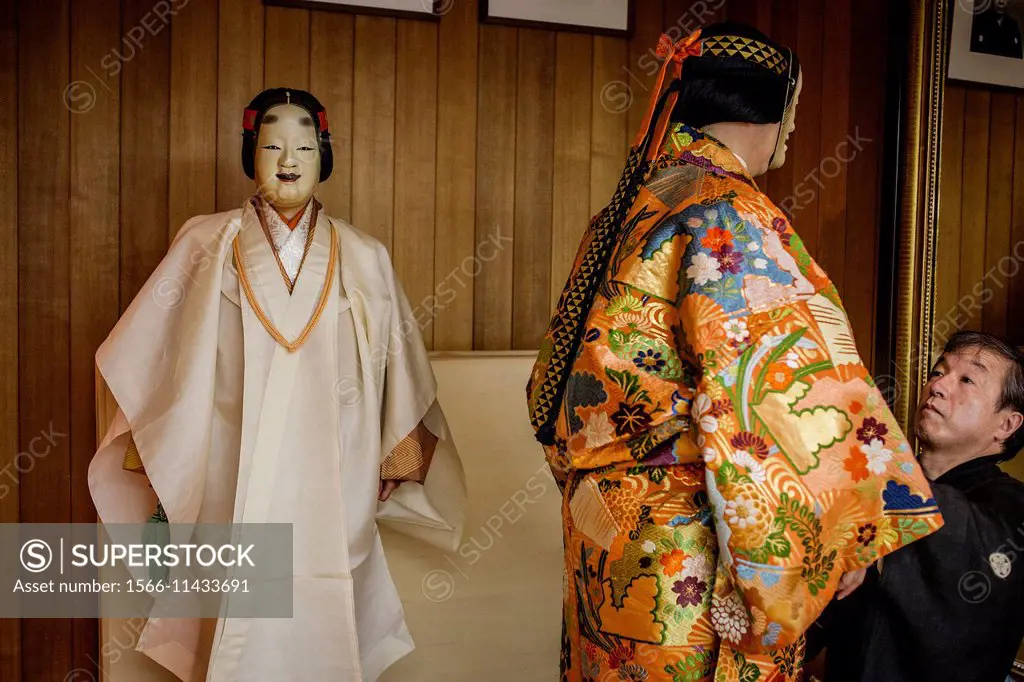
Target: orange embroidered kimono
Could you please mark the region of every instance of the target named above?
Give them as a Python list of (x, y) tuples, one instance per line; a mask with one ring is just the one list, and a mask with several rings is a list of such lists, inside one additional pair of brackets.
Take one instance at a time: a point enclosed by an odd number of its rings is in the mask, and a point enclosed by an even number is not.
[[(855, 570), (942, 526), (937, 507), (909, 445), (860, 359), (837, 290), (808, 254), (786, 217), (757, 187), (741, 162), (723, 144), (693, 129), (674, 124), (600, 266), (600, 215), (588, 232), (529, 384), (531, 412), (550, 465), (563, 487), (565, 569), (562, 680), (774, 681), (799, 679), (805, 631), (829, 602), (843, 573)], [(574, 305), (579, 327), (578, 346), (566, 346)], [(593, 280), (592, 303), (586, 301), (587, 279)], [(567, 378), (560, 389), (556, 380), (562, 365)]]

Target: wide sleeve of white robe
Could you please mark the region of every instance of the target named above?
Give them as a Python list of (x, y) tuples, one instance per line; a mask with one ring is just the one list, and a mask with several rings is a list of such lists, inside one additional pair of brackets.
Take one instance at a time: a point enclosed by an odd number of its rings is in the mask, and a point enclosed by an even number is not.
[[(381, 257), (391, 305), (390, 333), (388, 337), (382, 411), (382, 477), (410, 481), (400, 486), (385, 503), (379, 503), (377, 519), (394, 529), (447, 551), (455, 551), (460, 543), (463, 528), (466, 492), (463, 470), (443, 412), (437, 400), (437, 387), (416, 317), (395, 274), (386, 252), (382, 250)], [(421, 485), (417, 481), (426, 469)]]

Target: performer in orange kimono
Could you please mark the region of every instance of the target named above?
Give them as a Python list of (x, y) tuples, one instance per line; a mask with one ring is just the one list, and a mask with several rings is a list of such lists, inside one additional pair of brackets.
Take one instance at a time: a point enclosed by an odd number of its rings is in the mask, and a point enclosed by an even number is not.
[(532, 422), (564, 495), (565, 575), (562, 680), (778, 681), (800, 679), (804, 632), (842, 586), (841, 578), (942, 526), (935, 501), (903, 434), (858, 355), (837, 290), (809, 255), (784, 214), (759, 189), (752, 178), (783, 164), (801, 84), (799, 63), (793, 53), (747, 25), (717, 24), (676, 44), (664, 36), (658, 49), (664, 64), (650, 107), (613, 200), (587, 230), (527, 388)]

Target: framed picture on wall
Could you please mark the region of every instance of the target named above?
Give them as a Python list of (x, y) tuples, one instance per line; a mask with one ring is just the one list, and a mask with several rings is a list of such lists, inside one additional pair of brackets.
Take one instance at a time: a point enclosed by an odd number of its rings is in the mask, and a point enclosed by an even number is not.
[(480, 0), (481, 21), (491, 23), (590, 33), (623, 37), (630, 37), (634, 26), (634, 10), (635, 0)]
[(318, 10), (329, 10), (355, 13), (437, 20), (453, 0), (264, 0), (266, 5)]
[(1024, 0), (955, 0), (951, 3), (953, 14), (949, 62), (949, 78), (962, 81), (982, 83), (1015, 88), (1024, 88)]

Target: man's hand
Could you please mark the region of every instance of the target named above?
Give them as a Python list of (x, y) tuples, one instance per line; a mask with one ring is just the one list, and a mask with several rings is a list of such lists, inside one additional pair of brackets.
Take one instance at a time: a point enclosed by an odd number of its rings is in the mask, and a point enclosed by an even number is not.
[(837, 588), (836, 599), (841, 600), (853, 593), (856, 589), (860, 587), (865, 580), (867, 569), (861, 569), (853, 572), (846, 573), (841, 577)]
[(392, 480), (380, 481), (379, 492), (379, 500), (382, 502), (387, 501), (391, 494), (398, 488), (402, 481)]

